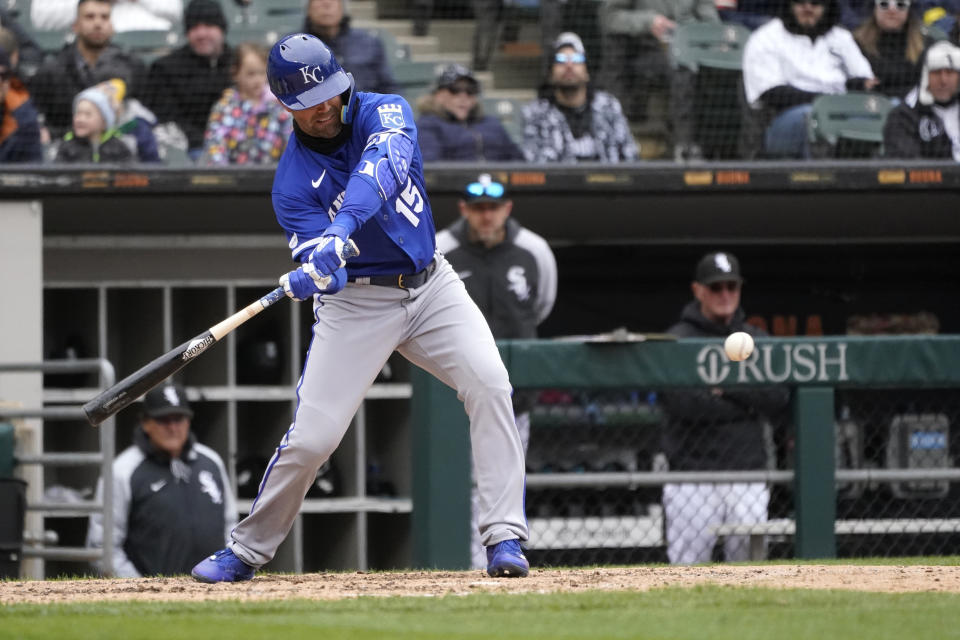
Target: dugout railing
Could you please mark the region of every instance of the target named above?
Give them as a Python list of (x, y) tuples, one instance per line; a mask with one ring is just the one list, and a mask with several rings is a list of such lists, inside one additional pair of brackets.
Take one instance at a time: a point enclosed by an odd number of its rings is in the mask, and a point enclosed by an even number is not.
[[(67, 451), (47, 452), (43, 450), (42, 435), (50, 423), (82, 423), (81, 428), (89, 428), (81, 405), (71, 404), (54, 406), (44, 401), (44, 407), (0, 407), (0, 420), (39, 419), (43, 421), (36, 451), (19, 451), (15, 454), (14, 465), (47, 467), (98, 466), (103, 483), (102, 499), (60, 502), (47, 499), (31, 500), (28, 493), (27, 512), (43, 517), (84, 517), (98, 512), (103, 514), (103, 547), (99, 549), (59, 545), (51, 542), (45, 531), (26, 530), (27, 539), (22, 551), (23, 558), (39, 558), (43, 560), (86, 561), (98, 561), (103, 575), (111, 575), (113, 571), (113, 463), (115, 455), (115, 420), (111, 416), (98, 427), (99, 451)], [(50, 360), (37, 363), (0, 363), (0, 372), (41, 372), (45, 374), (97, 374), (99, 389), (106, 389), (115, 382), (114, 366), (107, 359), (77, 359), (73, 360)], [(42, 475), (37, 478), (42, 493), (44, 482)]]
[[(941, 410), (951, 422), (957, 418), (956, 387), (960, 385), (960, 371), (954, 366), (960, 355), (960, 336), (921, 335), (878, 337), (767, 338), (760, 341), (753, 356), (742, 364), (728, 361), (719, 340), (697, 339), (625, 341), (564, 340), (506, 341), (499, 345), (516, 389), (572, 388), (599, 391), (628, 388), (653, 389), (787, 385), (791, 391), (792, 454), (789, 467), (750, 471), (688, 472), (649, 470), (598, 472), (585, 469), (562, 473), (527, 472), (527, 495), (545, 488), (600, 487), (639, 492), (669, 482), (709, 482), (754, 481), (785, 487), (793, 495), (788, 519), (772, 517), (769, 524), (719, 530), (719, 535), (793, 536), (795, 558), (825, 558), (837, 556), (837, 536), (873, 536), (916, 533), (960, 534), (960, 523), (951, 512), (939, 517), (926, 517), (923, 510), (905, 511), (897, 518), (851, 513), (843, 501), (854, 487), (867, 484), (935, 490), (957, 486), (960, 473), (949, 456), (941, 468), (837, 468), (837, 425), (851, 397), (864, 393), (913, 395), (946, 391), (950, 408)], [(470, 476), (469, 443), (464, 412), (454, 393), (418, 370), (413, 375), (413, 550), (415, 566), (455, 568), (467, 566)], [(955, 437), (941, 442), (949, 454), (956, 448)], [(627, 537), (630, 531), (610, 530), (611, 534)], [(655, 516), (641, 524), (656, 527)], [(596, 517), (589, 525), (603, 527)], [(937, 504), (928, 498), (921, 504)]]

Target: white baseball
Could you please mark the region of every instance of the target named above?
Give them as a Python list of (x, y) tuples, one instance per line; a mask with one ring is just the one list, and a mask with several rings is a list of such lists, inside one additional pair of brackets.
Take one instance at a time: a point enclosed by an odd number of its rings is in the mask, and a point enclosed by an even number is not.
[(734, 332), (727, 337), (724, 342), (724, 350), (731, 361), (741, 361), (749, 358), (753, 351), (754, 347), (754, 341), (751, 335), (745, 332)]

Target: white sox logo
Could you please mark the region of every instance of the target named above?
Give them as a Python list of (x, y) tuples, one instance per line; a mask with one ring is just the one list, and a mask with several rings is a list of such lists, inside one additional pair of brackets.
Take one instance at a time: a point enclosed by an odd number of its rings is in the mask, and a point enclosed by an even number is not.
[[(748, 360), (736, 363), (736, 383), (765, 382), (781, 383), (788, 382), (833, 381), (837, 382), (849, 380), (846, 358), (847, 343), (832, 343), (763, 345), (758, 347)], [(730, 374), (733, 366), (719, 344), (702, 347), (697, 356), (697, 374), (705, 384), (714, 385), (724, 382)]]
[(320, 70), (320, 66), (302, 66), (299, 70), (302, 74), (304, 83), (308, 85), (311, 81), (314, 83), (319, 84), (324, 81), (324, 77), (322, 74), (318, 74)]
[(195, 357), (204, 351), (208, 347), (214, 343), (215, 341), (212, 335), (208, 335), (204, 337), (191, 342), (183, 353), (181, 357), (182, 360), (189, 360)]

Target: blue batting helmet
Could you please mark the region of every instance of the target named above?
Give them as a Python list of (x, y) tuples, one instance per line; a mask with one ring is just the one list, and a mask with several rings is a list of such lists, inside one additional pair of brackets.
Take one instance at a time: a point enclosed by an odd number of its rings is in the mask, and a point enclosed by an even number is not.
[(272, 48), (268, 59), (267, 72), (270, 89), (281, 103), (293, 110), (301, 110), (316, 106), (338, 95), (348, 92), (341, 117), (346, 124), (355, 94), (355, 84), (352, 75), (344, 71), (327, 45), (311, 34), (296, 33), (281, 38)]

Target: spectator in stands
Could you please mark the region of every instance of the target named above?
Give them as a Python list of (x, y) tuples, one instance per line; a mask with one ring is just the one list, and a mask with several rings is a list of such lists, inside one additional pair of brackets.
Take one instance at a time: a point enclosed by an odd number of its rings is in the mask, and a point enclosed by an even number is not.
[(604, 33), (604, 46), (601, 85), (609, 89), (624, 103), (627, 117), (632, 121), (657, 122), (660, 118), (648, 109), (651, 95), (668, 95), (669, 108), (662, 126), (668, 128), (674, 157), (678, 160), (696, 160), (702, 158), (702, 152), (693, 139), (695, 92), (695, 74), (687, 69), (673, 69), (667, 46), (678, 24), (693, 22), (719, 22), (718, 12), (713, 0), (603, 0), (601, 25)]
[(762, 147), (764, 155), (771, 157), (810, 158), (807, 123), (813, 100), (821, 94), (838, 94), (853, 90), (870, 90), (878, 84), (869, 63), (860, 51), (850, 32), (838, 25), (839, 9), (836, 0), (787, 0), (781, 15), (756, 30), (748, 40), (744, 50), (743, 69), (745, 95), (751, 109), (762, 116), (760, 123), (764, 130)]
[(117, 121), (116, 107), (109, 96), (98, 85), (84, 90), (75, 97), (72, 130), (66, 134), (57, 151), (55, 161), (62, 163), (119, 163), (131, 161), (135, 156), (130, 148), (120, 139), (120, 135), (116, 127)]
[(185, 133), (189, 155), (194, 159), (202, 153), (204, 135), (211, 108), (231, 83), (230, 70), (233, 63), (233, 50), (226, 42), (227, 21), (220, 5), (216, 0), (191, 0), (185, 11), (183, 20), (187, 39), (187, 44), (154, 61), (150, 68), (145, 103), (153, 110), (159, 123), (174, 122)]
[[(214, 450), (199, 443), (191, 432), (193, 413), (182, 386), (166, 384), (149, 391), (144, 398), (140, 425), (134, 433), (134, 443), (117, 456), (113, 465), (113, 523), (114, 531), (113, 574), (120, 577), (165, 576), (187, 574), (196, 559), (212, 553), (223, 546), (237, 520), (237, 507), (223, 461)], [(98, 513), (91, 516), (87, 538), (87, 547), (103, 548), (103, 516)], [(102, 499), (102, 478), (97, 487), (97, 500)]]
[[(437, 234), (437, 247), (461, 277), (468, 293), (482, 312), (496, 339), (522, 339), (537, 337), (537, 326), (551, 313), (557, 294), (557, 267), (555, 258), (548, 244), (542, 237), (520, 225), (511, 216), (513, 205), (502, 183), (494, 181), (489, 174), (481, 174), (478, 179), (464, 186), (459, 203), (460, 219)], [(513, 397), (515, 419), (525, 453), (528, 447), (530, 434), (530, 415), (535, 395), (528, 391), (516, 390)], [(480, 541), (479, 526), (479, 498), (475, 486), (472, 492), (472, 519), (471, 566), (482, 570), (487, 564), (485, 548)]]
[(592, 86), (586, 64), (585, 50), (579, 36), (571, 32), (564, 32), (558, 37), (550, 54), (553, 60), (546, 83), (540, 89), (539, 98), (523, 107), (524, 137), (522, 149), (528, 162), (564, 162), (599, 161), (612, 163), (637, 160), (639, 153), (617, 98)]
[(211, 111), (204, 139), (205, 150), (203, 163), (213, 165), (276, 163), (283, 151), (288, 138), (292, 131), (292, 115), (286, 111), (269, 90), (266, 74), (268, 51), (257, 43), (242, 43), (236, 47), (232, 71), (234, 86), (227, 89)]
[[(784, 387), (742, 388), (704, 388), (662, 392), (659, 397), (668, 417), (661, 444), (671, 471), (735, 471), (767, 469), (773, 431), (765, 423), (776, 423), (789, 404), (789, 391)], [(719, 524), (752, 524), (766, 521), (770, 493), (764, 482), (738, 482), (734, 483), (666, 483), (663, 489), (668, 558), (673, 564), (709, 563), (717, 537), (711, 530)], [(683, 308), (680, 320), (666, 331), (678, 337), (708, 337), (721, 339), (734, 332), (743, 331), (755, 336), (766, 335), (763, 331), (745, 323), (745, 313), (740, 305), (743, 280), (738, 260), (730, 253), (714, 252), (703, 256), (697, 265), (691, 286), (694, 299)], [(749, 560), (749, 545), (747, 536), (727, 536), (725, 542), (725, 561)]]
[(125, 82), (131, 95), (139, 96), (145, 76), (145, 67), (140, 59), (110, 42), (114, 32), (111, 21), (111, 2), (104, 0), (79, 0), (76, 6), (76, 17), (72, 28), (75, 35), (75, 41), (64, 46), (55, 56), (48, 58), (30, 82), (30, 88), (38, 108), (45, 118), (44, 122), (52, 138), (59, 138), (71, 127), (74, 98), (79, 92), (100, 82), (119, 77)]
[(41, 162), (43, 154), (40, 136), (39, 116), (27, 90), (16, 78), (9, 53), (0, 47), (0, 163), (14, 163)]
[(12, 43), (8, 40), (0, 40), (0, 46), (4, 47), (10, 55), (12, 64), (17, 76), (22, 80), (29, 80), (36, 72), (43, 60), (44, 54), (40, 47), (27, 31), (10, 14), (6, 7), (0, 5), (0, 28), (8, 31), (16, 41)]
[(778, 14), (781, 0), (715, 0), (720, 20), (727, 23), (735, 23), (743, 25), (752, 30), (764, 24)]
[(350, 16), (346, 14), (344, 0), (308, 0), (304, 31), (316, 36), (332, 49), (338, 62), (352, 73), (358, 90), (389, 94), (398, 92), (397, 84), (391, 72), (382, 41), (374, 35), (366, 31), (352, 28)]
[(424, 161), (444, 160), (449, 161), (501, 161), (524, 160), (523, 154), (496, 117), (485, 115), (479, 100), (480, 84), (470, 70), (458, 64), (450, 64), (438, 76), (436, 89), (421, 102), (417, 122), (419, 141)]
[(94, 86), (99, 89), (110, 99), (110, 103), (116, 114), (116, 127), (118, 135), (136, 156), (140, 162), (160, 162), (158, 144), (153, 129), (156, 124), (156, 116), (136, 99), (126, 95), (126, 85), (122, 79), (115, 78), (98, 84)]
[(960, 0), (915, 0), (919, 6), (919, 10), (924, 20), (924, 24), (943, 33), (950, 34), (952, 42), (957, 43), (955, 36), (958, 29), (958, 22), (957, 17), (960, 12)]
[[(113, 6), (112, 22), (115, 32), (142, 31), (170, 31), (176, 26), (180, 19), (182, 8), (181, 0), (109, 0)], [(33, 0), (30, 9), (30, 18), (34, 28), (43, 31), (59, 31), (68, 29), (77, 17), (77, 4), (75, 0)]]
[[(515, 3), (511, 0), (470, 0), (474, 24), (472, 67), (479, 72), (488, 70), (494, 51), (500, 41), (516, 41), (519, 33), (520, 23), (515, 11)], [(429, 29), (429, 21), (433, 12), (434, 0), (414, 0), (412, 9), (413, 19), (413, 35), (426, 36)], [(567, 0), (539, 0), (541, 18), (559, 3), (567, 4)], [(541, 21), (541, 30), (546, 37), (551, 25), (558, 21)], [(550, 15), (560, 15), (554, 9)], [(560, 30), (556, 30), (551, 36), (555, 37)]]
[(856, 41), (878, 80), (877, 90), (888, 97), (900, 99), (916, 86), (919, 69), (919, 59), (927, 44), (921, 19), (918, 13), (912, 10), (910, 0), (876, 0), (873, 13), (853, 33)]
[(918, 90), (889, 113), (884, 128), (884, 155), (893, 158), (931, 158), (960, 160), (960, 108), (958, 104), (958, 88), (960, 84), (960, 48), (947, 41), (939, 41), (929, 47), (924, 57)]

